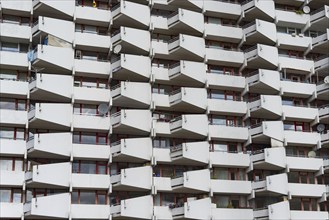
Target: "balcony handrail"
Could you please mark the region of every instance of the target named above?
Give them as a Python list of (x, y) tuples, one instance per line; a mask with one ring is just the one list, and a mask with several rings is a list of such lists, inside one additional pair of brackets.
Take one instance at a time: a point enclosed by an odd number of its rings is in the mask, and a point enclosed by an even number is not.
[(265, 207), (255, 208), (254, 207), (253, 211), (259, 211), (268, 209), (268, 206), (263, 206)]
[(254, 0), (245, 0), (247, 1), (243, 1), (241, 4), (241, 6), (246, 4)]
[(263, 126), (262, 125), (262, 122), (258, 123), (257, 123), (253, 125), (250, 125), (249, 128), (252, 129), (259, 127)]
[(168, 69), (173, 69), (179, 66), (180, 66), (180, 62), (177, 62), (173, 64), (168, 67)]
[(172, 13), (167, 16), (167, 19), (169, 19), (177, 15), (178, 15), (179, 11), (178, 9), (177, 11), (176, 11)]
[(119, 57), (112, 58), (111, 61), (112, 64), (116, 62), (121, 60), (121, 56), (117, 56)]
[(121, 140), (114, 142), (110, 144), (111, 146), (112, 147), (117, 146), (121, 144)]
[(34, 110), (35, 110), (35, 105), (30, 105), (29, 108), (29, 112), (30, 112)]
[(257, 49), (257, 45), (250, 47), (244, 50), (243, 52), (246, 53), (250, 52), (256, 49)]
[(301, 155), (291, 154), (287, 153), (286, 156), (291, 157), (306, 158), (311, 158), (324, 159), (324, 160), (327, 159), (320, 156), (308, 157), (310, 156), (305, 155)]
[(177, 94), (181, 92), (181, 88), (177, 89), (169, 93), (169, 96), (172, 96)]
[(119, 29), (115, 31), (111, 34), (111, 37), (113, 37), (121, 33), (121, 30)]
[(311, 12), (310, 15), (312, 15), (316, 14), (321, 11), (324, 11), (326, 9), (323, 7), (321, 7)]
[(117, 4), (111, 8), (111, 12), (113, 12), (121, 6), (121, 3), (119, 3)]
[(18, 78), (14, 79), (8, 78), (0, 77), (0, 80), (15, 81), (27, 82), (26, 81), (28, 80), (16, 79)]
[(121, 83), (120, 83), (116, 85), (112, 87), (111, 86), (111, 91), (113, 91), (121, 87)]
[(286, 78), (281, 78), (281, 81), (293, 82), (298, 83), (303, 83), (312, 84), (309, 80), (299, 81), (293, 81), (292, 79)]
[(172, 174), (171, 179), (175, 179), (184, 177), (184, 173), (179, 173), (181, 174), (174, 173), (176, 174)]
[(318, 109), (326, 108), (329, 107), (329, 104), (326, 104), (319, 106)]
[(242, 25), (242, 29), (245, 29), (256, 24), (256, 21), (253, 21), (243, 26)]
[(251, 98), (248, 99), (248, 103), (254, 102), (260, 100), (261, 98), (260, 94), (259, 96)]
[(329, 58), (329, 54), (325, 54), (325, 55), (320, 56), (314, 59), (314, 61), (318, 61), (326, 58)]
[(29, 137), (27, 141), (35, 140), (33, 139), (35, 138), (34, 135), (33, 135), (29, 136)]
[(245, 77), (249, 77), (259, 74), (259, 70), (254, 70), (256, 71), (253, 71), (245, 75)]
[(168, 44), (172, 43), (178, 40), (179, 40), (179, 36), (177, 36), (173, 38), (169, 40), (168, 39)]
[(40, 20), (36, 20), (32, 25), (31, 28), (32, 28), (38, 25), (39, 21)]
[(183, 149), (183, 145), (181, 144), (177, 144), (179, 145), (171, 146), (170, 148), (170, 152), (173, 153), (179, 151), (181, 151)]
[(33, 76), (35, 77), (31, 77), (28, 82), (31, 83), (37, 80), (37, 76)]
[(114, 117), (122, 116), (121, 115), (121, 111), (111, 114), (111, 118)]
[(265, 152), (265, 149), (259, 149), (261, 150), (256, 150), (251, 152), (251, 155), (256, 155), (261, 154)]
[(177, 121), (182, 120), (182, 116), (177, 116), (179, 117), (176, 117), (170, 120), (170, 123), (173, 123)]

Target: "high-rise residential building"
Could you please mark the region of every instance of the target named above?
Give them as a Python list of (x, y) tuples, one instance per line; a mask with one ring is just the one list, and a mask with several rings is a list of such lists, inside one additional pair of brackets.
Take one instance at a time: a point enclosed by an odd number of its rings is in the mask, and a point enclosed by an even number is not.
[(96, 220), (137, 219), (164, 220), (177, 219), (226, 220), (299, 219), (329, 219), (329, 132), (329, 0), (76, 0), (0, 0), (0, 154), (0, 219), (42, 219)]

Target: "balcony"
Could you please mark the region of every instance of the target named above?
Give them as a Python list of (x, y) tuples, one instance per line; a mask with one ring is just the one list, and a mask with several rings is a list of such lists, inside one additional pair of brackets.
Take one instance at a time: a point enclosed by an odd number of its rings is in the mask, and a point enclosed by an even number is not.
[(75, 103), (76, 102), (87, 104), (93, 104), (97, 105), (101, 103), (109, 103), (111, 98), (111, 94), (109, 89), (105, 88), (99, 88), (95, 86), (84, 86), (80, 87), (73, 87), (73, 91)]
[(202, 170), (189, 171), (182, 173), (184, 174), (180, 177), (173, 177), (171, 181), (172, 191), (176, 193), (196, 193), (209, 192), (210, 190), (210, 172), (207, 168)]
[(319, 118), (321, 123), (324, 123), (329, 121), (329, 105), (323, 105), (325, 106), (320, 106), (319, 109)]
[(114, 27), (119, 27), (123, 26), (132, 27), (147, 30), (150, 24), (150, 8), (146, 5), (129, 1), (125, 1), (121, 0), (119, 4), (115, 5), (111, 10), (112, 14), (112, 18)]
[(252, 143), (268, 144), (272, 142), (273, 140), (276, 141), (283, 142), (284, 137), (283, 126), (283, 122), (279, 121), (262, 121), (264, 122), (254, 125), (252, 125), (249, 129), (249, 133)]
[(280, 96), (266, 95), (259, 95), (261, 96), (257, 98), (252, 100), (249, 100), (248, 105), (249, 112), (251, 117), (259, 118), (272, 119), (277, 119), (281, 117), (282, 113), (282, 103), (281, 98)]
[(213, 65), (218, 65), (234, 67), (240, 67), (244, 62), (244, 56), (243, 52), (233, 49), (234, 50), (229, 49), (227, 50), (223, 48), (213, 48), (210, 47), (206, 48), (206, 58), (208, 62), (206, 63)]
[(244, 127), (232, 126), (218, 125), (212, 124), (214, 125), (209, 125), (209, 136), (211, 140), (224, 141), (244, 142), (248, 140), (248, 128)]
[[(32, 198), (32, 201), (24, 204), (24, 212), (25, 218), (30, 218), (34, 219), (39, 218), (65, 218), (63, 219), (69, 218), (71, 200), (71, 196), (70, 193), (61, 193), (61, 194)], [(48, 208), (53, 207), (50, 209)]]
[(18, 219), (22, 217), (23, 214), (24, 216), (23, 209), (23, 203), (9, 203), (1, 202), (0, 205), (0, 210), (6, 210), (1, 212), (0, 213), (0, 218), (6, 218), (8, 219), (13, 218), (17, 218)]
[(262, 69), (260, 69), (256, 71), (251, 73), (247, 75), (246, 81), (248, 85), (249, 92), (269, 95), (275, 95), (279, 93), (280, 91), (280, 74), (278, 71), (274, 71)]
[(96, 8), (92, 7), (76, 6), (74, 15), (75, 17), (75, 21), (78, 23), (89, 24), (97, 26), (104, 26), (108, 27), (110, 23), (111, 17), (111, 11), (106, 9)]
[(324, 76), (326, 76), (329, 65), (329, 55), (324, 55), (320, 57), (315, 60), (314, 61), (314, 69), (316, 73), (320, 76), (326, 77)]
[(286, 157), (285, 148), (281, 147), (276, 147), (272, 148), (266, 148), (260, 151), (253, 152), (253, 153), (250, 157), (251, 161), (253, 164), (253, 169), (257, 169), (276, 170), (281, 170), (285, 168), (287, 163), (286, 161)]
[(108, 205), (97, 205), (91, 204), (93, 205), (81, 204), (71, 204), (70, 217), (71, 215), (72, 219), (108, 219), (110, 214), (110, 206)]
[(137, 109), (138, 108), (147, 108), (150, 106), (151, 100), (151, 86), (149, 83), (131, 82), (121, 81), (119, 84), (111, 88), (112, 105), (115, 106), (125, 107)]
[(276, 14), (275, 21), (276, 25), (279, 26), (295, 28), (299, 28), (301, 29), (305, 27), (309, 21), (310, 19), (310, 15), (308, 14), (299, 14), (295, 12), (297, 11), (291, 10), (293, 11), (288, 11), (277, 9), (276, 8), (275, 13)]
[(109, 49), (111, 46), (111, 37), (107, 35), (102, 35), (95, 33), (89, 33), (84, 31), (83, 33), (79, 32), (75, 32), (75, 35), (74, 44), (77, 50), (78, 49), (92, 51), (102, 52), (107, 53)]
[(184, 143), (180, 145), (171, 147), (170, 151), (170, 155), (171, 159), (174, 164), (185, 165), (195, 165), (195, 166), (208, 164), (209, 160), (209, 143), (207, 142), (187, 142), (189, 143)]
[(211, 179), (211, 192), (215, 194), (217, 193), (224, 194), (235, 195), (233, 194), (242, 195), (250, 195), (252, 192), (251, 182), (250, 181), (238, 180), (231, 180), (215, 179)]
[(305, 132), (290, 130), (285, 130), (284, 133), (284, 138), (285, 136), (284, 142), (286, 146), (289, 145), (294, 146), (299, 145), (297, 146), (302, 146), (315, 147), (320, 148), (321, 146), (321, 137), (319, 133), (313, 132)]
[(27, 112), (25, 111), (18, 110), (4, 109), (0, 109), (0, 116), (1, 126), (5, 126), (26, 127), (24, 126), (28, 123), (27, 116)]
[(65, 20), (72, 20), (74, 14), (75, 8), (75, 3), (74, 1), (70, 2), (64, 6), (61, 2), (56, 1), (40, 0), (34, 0), (32, 3), (33, 10), (33, 14), (36, 16), (47, 16), (55, 18), (57, 18)]
[(242, 27), (244, 36), (246, 41), (243, 43), (247, 43), (248, 45), (253, 44), (261, 43), (262, 44), (273, 45), (275, 44), (277, 40), (277, 36), (276, 27), (274, 23), (256, 19), (256, 20)]
[(216, 17), (220, 17), (237, 20), (240, 16), (242, 11), (241, 6), (239, 3), (232, 2), (218, 1), (205, 1), (203, 2), (204, 6), (203, 5), (204, 14), (207, 16)]
[(9, 0), (5, 0), (1, 2), (1, 10), (5, 13), (9, 12), (10, 15), (10, 12), (15, 11), (15, 12), (17, 15), (28, 16), (31, 14), (32, 6), (32, 2), (30, 1), (25, 1), (18, 4), (15, 2)]
[(203, 113), (206, 111), (207, 105), (207, 93), (206, 89), (202, 88), (195, 88), (181, 87), (181, 88), (172, 92), (169, 96), (169, 100), (172, 112), (173, 111), (183, 112), (196, 113)]
[(317, 172), (322, 169), (321, 168), (324, 162), (325, 161), (321, 158), (306, 157), (302, 157), (294, 155), (287, 155), (286, 158), (287, 163), (287, 167), (289, 170), (290, 171), (300, 171)]
[(24, 81), (13, 80), (9, 79), (0, 78), (0, 97), (4, 97), (8, 96), (13, 98), (17, 98), (26, 99), (29, 91), (28, 86), (28, 82)]
[(229, 115), (236, 116), (244, 116), (247, 112), (247, 102), (229, 100), (217, 99), (208, 99), (208, 112), (211, 114)]
[(125, 54), (121, 54), (119, 58), (115, 60), (112, 61), (112, 75), (113, 79), (119, 80), (123, 80), (130, 79), (131, 81), (138, 82), (149, 82), (150, 74), (151, 76), (151, 60), (149, 57), (143, 56), (131, 55)]
[(177, 7), (191, 10), (195, 11), (200, 12), (202, 11), (203, 5), (205, 3), (191, 0), (182, 0), (184, 1), (178, 0), (167, 0), (167, 4), (170, 6), (174, 6)]
[[(22, 185), (23, 187), (25, 177), (24, 176), (24, 171), (14, 171), (0, 170), (0, 177), (1, 175), (0, 182), (0, 186), (9, 188), (12, 187), (22, 188)], [(1, 211), (0, 213), (1, 215)]]
[(122, 134), (141, 135), (146, 135), (150, 133), (151, 131), (151, 123), (152, 119), (151, 112), (148, 110), (122, 110), (118, 112), (111, 115), (112, 132)]
[(178, 10), (170, 15), (169, 14), (167, 22), (169, 31), (172, 31), (177, 34), (183, 33), (192, 35), (201, 36), (203, 35), (204, 27), (204, 17), (202, 13), (200, 13), (183, 9), (179, 8), (178, 9)]
[(238, 152), (231, 152), (219, 151), (215, 150), (212, 152), (210, 152), (210, 164), (214, 167), (233, 167), (244, 168), (248, 168), (250, 164), (250, 155), (242, 152), (236, 153)]
[(23, 157), (25, 153), (26, 149), (26, 141), (22, 139), (21, 141), (20, 139), (18, 140), (10, 139), (0, 138), (0, 153), (2, 156), (17, 157)]
[(278, 54), (278, 49), (275, 47), (265, 45), (257, 44), (257, 45), (248, 49), (244, 51), (245, 55), (245, 59), (246, 65), (249, 68), (253, 68), (257, 69), (262, 68), (266, 69), (275, 70), (277, 69), (279, 63)]
[[(2, 40), (5, 41), (9, 41), (15, 39), (15, 41), (19, 42), (23, 42), (27, 43), (30, 41), (31, 33), (31, 27), (29, 26), (15, 24), (7, 23), (1, 23), (0, 26), (0, 35)], [(14, 32), (11, 30), (15, 30)]]
[(70, 185), (71, 170), (72, 170), (70, 162), (67, 162), (63, 163), (57, 163), (41, 165), (34, 165), (31, 171), (25, 173), (25, 180), (28, 187), (37, 188), (68, 188)]
[(110, 118), (108, 115), (92, 114), (85, 114), (83, 113), (79, 114), (74, 113), (76, 114), (73, 114), (73, 121), (72, 126), (76, 129), (82, 131), (88, 131), (99, 132), (97, 131), (104, 132), (108, 132), (111, 126)]
[[(61, 40), (65, 42), (66, 43), (70, 43), (70, 44), (74, 41), (75, 35), (74, 31), (75, 27), (75, 25), (72, 21), (68, 21), (54, 18), (39, 16), (37, 21), (33, 24), (31, 32), (32, 32), (33, 42), (36, 43), (40, 42), (40, 41), (46, 37), (48, 37), (48, 43), (51, 44), (56, 42), (51, 41), (55, 39), (57, 40)], [(64, 44), (59, 44), (54, 46), (62, 45), (58, 47), (60, 47)], [(63, 28), (55, 28), (59, 26)]]
[(316, 93), (316, 85), (305, 82), (298, 82), (292, 81), (288, 79), (283, 79), (281, 82), (281, 89), (282, 95), (290, 97), (310, 98), (311, 97)]
[[(69, 102), (71, 101), (72, 91), (73, 79), (71, 76), (59, 75), (48, 74), (44, 74), (40, 73), (42, 74), (36, 74), (35, 78), (34, 78), (29, 82), (30, 98), (37, 100), (47, 101), (52, 100), (56, 102)], [(60, 87), (57, 85), (61, 85)]]
[(203, 139), (207, 136), (208, 132), (208, 120), (207, 115), (200, 114), (198, 115), (183, 115), (179, 117), (175, 118), (170, 121), (170, 131), (172, 136), (174, 137), (187, 138), (193, 136), (193, 138), (198, 138)]
[(312, 48), (313, 46), (312, 52), (324, 54), (328, 53), (327, 52), (327, 48), (329, 48), (329, 29), (327, 29), (325, 33), (314, 38), (312, 38)]
[(311, 60), (300, 58), (289, 57), (288, 55), (281, 54), (280, 53), (278, 57), (279, 61), (279, 66), (280, 70), (285, 69), (292, 73), (303, 74), (308, 74), (314, 72), (314, 62), (315, 61)]
[(312, 38), (310, 37), (304, 36), (304, 34), (297, 34), (299, 35), (293, 34), (281, 33), (277, 33), (277, 39), (278, 37), (277, 44), (277, 45), (280, 49), (291, 50), (305, 51), (309, 49), (307, 48), (311, 48), (312, 42)]
[(238, 26), (230, 26), (222, 25), (211, 23), (206, 23), (204, 29), (205, 29), (205, 33), (204, 34), (206, 39), (210, 40), (219, 41), (230, 42), (235, 43), (239, 43), (243, 37), (243, 33), (242, 28), (241, 28)]
[(324, 148), (329, 148), (329, 133), (328, 131), (325, 133), (321, 134), (321, 146)]
[(224, 220), (232, 220), (241, 219), (248, 220), (252, 220), (254, 219), (253, 214), (253, 210), (249, 208), (233, 208), (235, 209), (229, 208), (212, 208), (212, 215), (213, 219)]
[(150, 41), (151, 43), (150, 35), (149, 31), (126, 27), (120, 27), (119, 31), (112, 34), (112, 38), (111, 39), (112, 43), (112, 47), (114, 48), (118, 45), (122, 46), (121, 47), (120, 53), (124, 53), (140, 55), (149, 55), (150, 49)]
[[(191, 198), (187, 198), (187, 202), (184, 202), (184, 204), (180, 204), (175, 206), (171, 209), (172, 215), (172, 219), (211, 219), (212, 212), (211, 214), (213, 204), (211, 203), (211, 199), (209, 198), (198, 199), (195, 197), (189, 197)], [(201, 206), (202, 207), (202, 211), (200, 211)]]
[(31, 106), (28, 115), (29, 124), (31, 128), (47, 129), (62, 130), (70, 130), (71, 126), (73, 109), (71, 104), (65, 104), (45, 103), (36, 103), (36, 105), (35, 106)]
[(301, 183), (288, 183), (289, 192), (291, 196), (296, 197), (306, 197), (321, 198), (326, 191), (326, 185), (317, 184)]
[(290, 219), (293, 220), (300, 220), (317, 219), (327, 219), (329, 218), (328, 213), (327, 211), (299, 211), (291, 210), (290, 213)]
[(169, 69), (168, 75), (169, 75), (170, 84), (175, 85), (181, 86), (202, 87), (205, 85), (206, 77), (206, 65), (203, 63), (182, 60), (177, 63), (170, 66)]
[(280, 219), (291, 219), (290, 216), (290, 210), (289, 201), (281, 201), (283, 202), (274, 203), (263, 209), (258, 209), (254, 210), (253, 214), (255, 219), (267, 219), (271, 220)]
[(39, 158), (69, 158), (71, 154), (72, 138), (72, 134), (70, 133), (45, 133), (43, 134), (36, 134), (33, 136), (31, 136), (27, 142), (26, 146), (27, 150), (27, 154), (32, 157)]
[(317, 94), (317, 99), (325, 100), (328, 101), (329, 99), (329, 83), (322, 82), (316, 86)]
[(71, 74), (73, 68), (72, 63), (73, 65), (74, 52), (72, 48), (65, 47), (61, 47), (45, 45), (41, 45), (39, 44), (36, 49), (30, 52), (30, 53), (32, 57), (30, 60), (34, 68), (43, 68), (43, 71), (48, 73), (61, 74)]
[(211, 71), (206, 75), (207, 79), (207, 84), (210, 89), (228, 90), (239, 91), (243, 91), (243, 90), (245, 87), (246, 80), (245, 77), (241, 76), (233, 75), (227, 75), (216, 73), (218, 72)]
[(148, 161), (150, 161), (152, 156), (152, 140), (149, 138), (129, 138), (125, 139), (121, 139), (121, 140), (111, 144), (111, 152), (113, 160), (113, 162), (127, 162), (138, 163)]
[(310, 17), (311, 26), (312, 30), (317, 30), (322, 31), (329, 27), (328, 23), (329, 21), (329, 6), (327, 5), (323, 5), (325, 6), (318, 9), (315, 11), (311, 12)]
[(275, 196), (280, 195), (288, 195), (289, 190), (288, 183), (288, 178), (286, 173), (282, 173), (284, 174), (279, 174), (267, 176), (265, 180), (263, 180), (252, 182), (252, 189), (255, 191), (256, 195), (264, 196), (265, 195)]
[[(329, 160), (327, 159), (328, 160), (323, 160), (323, 165), (324, 173), (327, 173), (325, 174), (329, 173)], [(329, 194), (329, 189), (327, 186), (327, 191)]]
[(22, 53), (7, 51), (0, 51), (0, 58), (1, 56), (0, 65), (1, 69), (9, 69), (22, 70), (27, 71), (28, 65), (27, 53)]
[(138, 167), (122, 169), (120, 170), (120, 174), (114, 175), (111, 176), (111, 178), (112, 190), (119, 191), (147, 191), (151, 189), (152, 183), (152, 167), (148, 166), (143, 166), (145, 167)]
[(191, 36), (187, 35), (179, 34), (179, 36), (170, 40), (168, 43), (168, 47), (169, 55), (174, 59), (180, 60), (183, 56), (187, 59), (185, 60), (195, 61), (199, 61), (199, 62), (204, 60), (205, 50), (205, 42), (203, 38)]
[(241, 3), (243, 12), (244, 10), (245, 19), (250, 21), (251, 20), (255, 19), (253, 18), (258, 18), (262, 20), (269, 21), (273, 21), (275, 17), (275, 6), (273, 1), (262, 1), (252, 0), (248, 0)]
[(76, 173), (72, 173), (71, 182), (73, 188), (76, 188), (89, 190), (93, 189), (102, 190), (111, 190), (111, 185), (110, 176), (107, 174), (92, 174)]
[(153, 199), (151, 195), (146, 195), (148, 196), (145, 196), (121, 200), (119, 204), (117, 204), (111, 205), (110, 209), (112, 217), (112, 219), (127, 219), (131, 218), (132, 219), (152, 219), (153, 205)]
[(76, 59), (75, 59), (74, 60), (75, 74), (77, 75), (89, 77), (102, 78), (108, 78), (110, 74), (111, 70), (111, 64), (110, 62), (106, 62), (99, 60)]
[(305, 107), (301, 106), (302, 107), (296, 106), (291, 106), (283, 105), (282, 108), (283, 113), (283, 117), (285, 120), (294, 121), (300, 121), (307, 122), (316, 123), (319, 117), (319, 113), (317, 108), (310, 108), (306, 106)]

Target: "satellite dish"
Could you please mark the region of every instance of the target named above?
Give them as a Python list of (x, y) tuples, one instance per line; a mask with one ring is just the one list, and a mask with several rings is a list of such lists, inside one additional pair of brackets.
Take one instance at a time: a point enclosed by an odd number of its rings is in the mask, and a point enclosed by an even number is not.
[(102, 103), (98, 106), (98, 110), (99, 114), (103, 116), (107, 114), (109, 110), (110, 107), (109, 106), (107, 103)]
[(314, 151), (310, 151), (308, 154), (308, 157), (311, 158), (315, 158), (316, 157), (316, 153)]
[(119, 54), (122, 49), (122, 46), (120, 44), (115, 46), (113, 51), (115, 54)]
[(323, 124), (318, 124), (317, 127), (317, 131), (321, 133), (322, 132), (325, 130), (325, 125)]
[(324, 79), (324, 83), (327, 84), (329, 84), (329, 76), (326, 76)]
[(306, 6), (303, 7), (303, 11), (305, 14), (309, 14), (310, 12), (310, 7), (306, 5)]

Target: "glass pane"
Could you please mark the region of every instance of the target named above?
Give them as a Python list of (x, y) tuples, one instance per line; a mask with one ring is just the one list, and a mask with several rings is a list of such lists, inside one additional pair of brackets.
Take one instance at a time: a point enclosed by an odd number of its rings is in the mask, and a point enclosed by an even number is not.
[(92, 162), (81, 162), (80, 167), (80, 173), (92, 174), (96, 174), (96, 164)]
[(73, 162), (72, 167), (72, 172), (75, 173), (79, 173), (79, 163), (77, 162)]
[(100, 204), (105, 205), (106, 203), (106, 194), (98, 194), (98, 204)]
[(16, 129), (16, 140), (24, 140), (25, 132), (25, 130), (23, 129)]
[(82, 134), (81, 135), (81, 143), (84, 144), (96, 144), (96, 135), (84, 133)]
[(2, 128), (0, 131), (0, 138), (13, 139), (14, 137), (14, 129), (12, 128)]
[(96, 195), (95, 192), (82, 192), (84, 191), (80, 192), (80, 204), (95, 204), (96, 199)]
[(10, 201), (11, 190), (7, 189), (0, 189), (0, 201), (1, 203), (5, 202), (9, 203)]
[(106, 174), (106, 166), (108, 165), (104, 164), (105, 165), (102, 164), (100, 165), (98, 165), (98, 174)]
[(11, 171), (13, 170), (13, 162), (10, 158), (10, 160), (6, 159), (1, 159), (0, 162), (0, 170), (4, 170)]
[(71, 198), (72, 204), (78, 204), (79, 203), (78, 198), (78, 192), (77, 191), (73, 191), (72, 194)]
[(15, 160), (15, 171), (23, 171), (23, 161), (21, 160)]
[(0, 102), (0, 109), (6, 109), (15, 110), (16, 108), (16, 104), (14, 99), (1, 99)]
[(13, 203), (21, 203), (22, 201), (22, 191), (19, 189), (14, 189), (13, 192)]

